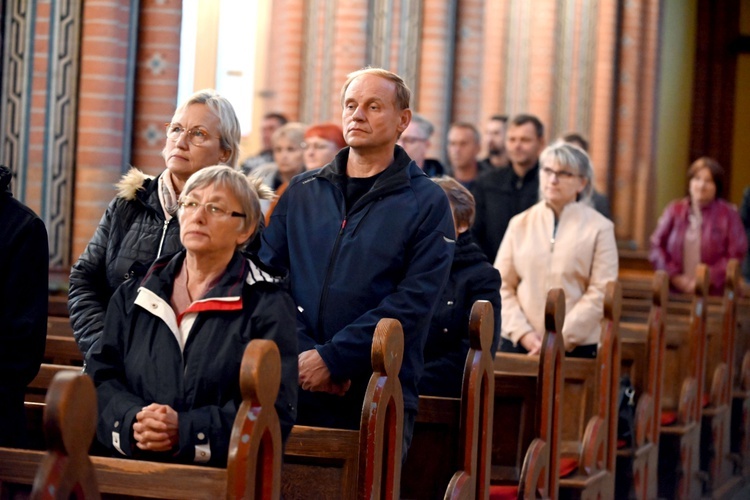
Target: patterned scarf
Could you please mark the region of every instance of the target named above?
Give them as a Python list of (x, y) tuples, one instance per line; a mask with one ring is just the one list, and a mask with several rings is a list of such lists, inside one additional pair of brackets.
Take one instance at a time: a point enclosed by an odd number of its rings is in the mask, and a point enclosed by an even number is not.
[(171, 174), (167, 169), (158, 179), (158, 190), (159, 200), (163, 209), (166, 220), (168, 221), (176, 214), (178, 207), (178, 200), (179, 198), (174, 188), (172, 180)]

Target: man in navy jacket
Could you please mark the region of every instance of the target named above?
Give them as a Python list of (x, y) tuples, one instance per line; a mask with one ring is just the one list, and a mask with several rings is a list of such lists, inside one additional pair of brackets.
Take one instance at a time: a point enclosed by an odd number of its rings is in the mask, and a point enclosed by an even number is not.
[(267, 265), (288, 270), (292, 295), (298, 308), (299, 372), (300, 386), (298, 424), (358, 429), (366, 384), (372, 372), (370, 358), (374, 328), (382, 317), (399, 319), (404, 330), (405, 351), (400, 375), (404, 396), (404, 454), (409, 445), (418, 399), (417, 384), (423, 368), (423, 352), (431, 316), (449, 273), (455, 244), (453, 224), (449, 203), (443, 191), (429, 179), (396, 142), (411, 120), (409, 89), (398, 75), (378, 68), (368, 68), (350, 74), (341, 92), (343, 130), (348, 147), (343, 149), (328, 166), (296, 176), (279, 201), (264, 233), (259, 255)]

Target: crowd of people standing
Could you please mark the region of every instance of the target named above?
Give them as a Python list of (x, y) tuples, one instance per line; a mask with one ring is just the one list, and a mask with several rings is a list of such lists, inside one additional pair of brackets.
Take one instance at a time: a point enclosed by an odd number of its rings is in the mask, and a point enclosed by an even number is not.
[[(404, 357), (400, 376), (404, 398), (404, 456), (409, 447), (420, 394), (458, 396), (468, 344), (468, 319), (474, 300), (488, 300), (495, 311), (495, 329), (491, 350), (538, 354), (544, 329), (542, 313), (547, 290), (558, 287), (565, 291), (566, 311), (563, 339), (568, 356), (596, 357), (606, 282), (617, 279), (618, 253), (608, 199), (594, 190), (594, 173), (584, 136), (573, 133), (547, 143), (544, 124), (533, 114), (493, 115), (482, 128), (467, 122), (452, 123), (446, 134), (447, 164), (428, 156), (435, 127), (411, 108), (411, 91), (397, 74), (378, 68), (368, 68), (349, 74), (341, 90), (342, 122), (304, 125), (277, 113), (266, 114), (261, 125), (262, 152), (239, 163), (240, 125), (230, 101), (210, 89), (198, 92), (177, 108), (165, 132), (164, 171), (152, 178), (135, 169), (124, 176), (92, 239), (71, 270), (69, 304), (72, 328), (99, 396), (98, 442), (109, 454), (221, 466), (226, 460), (229, 429), (241, 397), (237, 383), (242, 346), (254, 338), (271, 338), (281, 350), (281, 387), (276, 404), (285, 438), (294, 423), (346, 428), (359, 427), (362, 400), (370, 374), (370, 355), (375, 324), (384, 317), (400, 320), (404, 333)], [(690, 166), (688, 197), (668, 206), (652, 238), (650, 256), (656, 268), (668, 270), (674, 290), (689, 293), (695, 285), (691, 270), (699, 261), (710, 265), (713, 294), (721, 291), (727, 259), (745, 257), (750, 226), (750, 188), (740, 211), (723, 200), (723, 171), (716, 161), (703, 157)], [(2, 250), (4, 265), (37, 247), (40, 294), (17, 294), (34, 312), (46, 308), (46, 235), (39, 219), (9, 200), (7, 173), (0, 168), (0, 212), (14, 210), (19, 221), (13, 246)], [(40, 360), (41, 325), (13, 319), (28, 340), (11, 346), (33, 354), (6, 398), (17, 402)], [(18, 423), (19, 413), (0, 413), (0, 422)]]

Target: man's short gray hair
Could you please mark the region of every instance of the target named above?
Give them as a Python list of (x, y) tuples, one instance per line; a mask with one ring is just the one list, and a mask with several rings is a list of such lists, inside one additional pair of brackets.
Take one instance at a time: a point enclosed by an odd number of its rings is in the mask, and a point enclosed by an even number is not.
[(382, 68), (367, 67), (351, 73), (347, 75), (347, 79), (342, 88), (340, 98), (342, 108), (344, 105), (346, 90), (353, 80), (360, 76), (367, 75), (371, 75), (378, 76), (393, 82), (396, 87), (395, 104), (400, 110), (409, 109), (410, 107), (411, 91), (402, 78), (396, 74)]

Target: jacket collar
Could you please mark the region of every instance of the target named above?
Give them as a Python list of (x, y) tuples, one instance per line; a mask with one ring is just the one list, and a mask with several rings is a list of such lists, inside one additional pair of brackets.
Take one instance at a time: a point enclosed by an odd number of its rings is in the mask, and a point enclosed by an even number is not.
[[(225, 271), (214, 286), (208, 292), (205, 299), (216, 299), (239, 298), (242, 294), (242, 290), (245, 282), (251, 285), (264, 282), (275, 283), (280, 280), (273, 276), (259, 265), (247, 259), (239, 252), (235, 252)], [(184, 262), (187, 250), (183, 249), (177, 253), (158, 259), (151, 267), (141, 282), (141, 287), (145, 287), (161, 297), (165, 301), (169, 302), (173, 290), (174, 278)]]
[[(359, 200), (356, 205), (360, 205), (372, 198), (391, 193), (409, 187), (412, 178), (426, 175), (411, 159), (401, 146), (394, 145), (394, 158), (391, 164), (387, 167), (376, 181), (372, 189)], [(350, 148), (346, 147), (337, 154), (332, 162), (324, 167), (317, 173), (316, 177), (328, 180), (343, 192), (346, 184), (346, 169)]]

